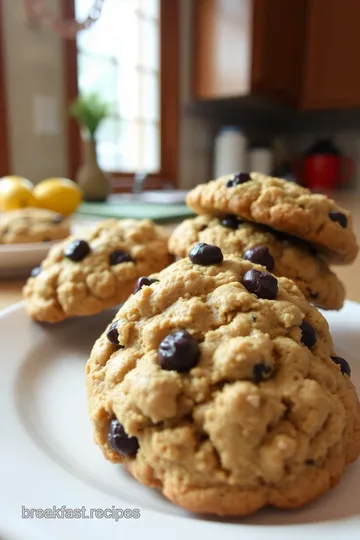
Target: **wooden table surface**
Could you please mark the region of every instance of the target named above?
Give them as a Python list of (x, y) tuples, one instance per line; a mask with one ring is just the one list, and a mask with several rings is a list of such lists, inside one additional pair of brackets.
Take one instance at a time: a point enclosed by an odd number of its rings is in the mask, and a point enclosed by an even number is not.
[[(334, 267), (334, 270), (345, 285), (347, 293), (347, 298), (354, 301), (360, 302), (360, 254), (355, 263), (349, 266), (342, 266)], [(22, 288), (26, 279), (19, 279), (15, 280), (0, 280), (0, 310), (14, 303), (19, 302), (22, 298)], [(353, 215), (354, 227), (360, 243), (360, 196), (350, 196), (340, 195), (336, 197), (338, 203), (351, 211)], [(170, 230), (174, 229), (175, 224), (170, 224), (166, 227)]]

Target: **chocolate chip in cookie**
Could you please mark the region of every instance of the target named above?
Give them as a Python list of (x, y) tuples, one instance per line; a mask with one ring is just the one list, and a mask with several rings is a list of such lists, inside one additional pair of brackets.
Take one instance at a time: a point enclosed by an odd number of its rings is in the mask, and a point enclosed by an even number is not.
[(204, 243), (198, 243), (193, 247), (189, 253), (189, 258), (193, 264), (197, 264), (206, 266), (214, 264), (220, 264), (223, 260), (223, 255), (219, 247), (211, 245)]
[(301, 338), (301, 342), (310, 349), (314, 346), (317, 340), (318, 335), (314, 328), (306, 321), (305, 320), (301, 323), (300, 328), (302, 333)]
[(351, 374), (351, 370), (350, 366), (346, 360), (344, 358), (336, 356), (332, 356), (331, 358), (333, 361), (335, 363), (339, 365), (342, 373), (348, 375), (350, 378)]
[(346, 215), (338, 211), (330, 211), (328, 215), (331, 220), (340, 224), (342, 228), (346, 228), (348, 223), (348, 220)]
[(242, 222), (242, 220), (241, 220), (234, 215), (228, 215), (221, 219), (221, 223), (224, 227), (236, 230)]
[(189, 371), (196, 366), (200, 358), (200, 349), (198, 343), (189, 332), (182, 330), (176, 330), (167, 335), (160, 344), (158, 348), (158, 358), (161, 368), (165, 370), (176, 371), (180, 373)]
[(258, 383), (262, 381), (267, 380), (272, 376), (273, 372), (272, 368), (264, 363), (263, 362), (259, 363), (258, 363), (253, 366), (253, 382)]
[(154, 283), (159, 281), (159, 280), (143, 276), (139, 278), (136, 285), (134, 290), (134, 294), (135, 294), (143, 288), (141, 287), (148, 286), (149, 286)]
[(248, 173), (240, 172), (235, 174), (230, 178), (228, 179), (226, 183), (226, 187), (234, 187), (241, 184), (245, 183), (252, 179), (251, 178), (251, 177)]
[(139, 448), (138, 438), (134, 437), (129, 437), (126, 433), (124, 428), (122, 424), (120, 424), (117, 418), (113, 418), (110, 423), (108, 434), (108, 442), (112, 449), (116, 452), (123, 455), (135, 456)]
[(119, 336), (117, 328), (117, 322), (119, 321), (115, 321), (113, 322), (112, 322), (106, 335), (108, 340), (109, 341), (113, 344), (115, 345), (119, 345), (118, 338)]
[(306, 287), (307, 294), (308, 298), (313, 300), (317, 300), (319, 296), (319, 293), (311, 290), (310, 287)]
[(64, 249), (64, 257), (65, 257), (74, 262), (78, 262), (82, 260), (90, 253), (91, 249), (88, 243), (84, 240), (77, 239), (68, 244)]
[(271, 273), (263, 272), (253, 269), (246, 271), (241, 281), (242, 285), (250, 292), (254, 294), (259, 298), (268, 299), (272, 300), (276, 298), (278, 290), (278, 281)]
[(259, 245), (252, 248), (248, 249), (244, 252), (244, 258), (256, 264), (264, 266), (268, 271), (272, 271), (274, 267), (275, 262), (273, 257), (270, 252), (268, 247), (264, 245)]
[(114, 250), (110, 255), (110, 265), (114, 266), (115, 265), (121, 264), (127, 262), (133, 262), (133, 260), (130, 254), (129, 253), (122, 250)]

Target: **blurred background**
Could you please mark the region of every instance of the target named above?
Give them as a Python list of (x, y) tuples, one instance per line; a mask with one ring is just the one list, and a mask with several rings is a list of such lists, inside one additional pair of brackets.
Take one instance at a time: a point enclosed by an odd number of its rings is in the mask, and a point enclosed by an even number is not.
[[(360, 192), (360, 73), (356, 63), (360, 47), (360, 0), (171, 0), (0, 0), (0, 175), (20, 175), (37, 182), (49, 177), (77, 178), (81, 165), (93, 158), (106, 175), (110, 191), (140, 193), (144, 190), (188, 189), (215, 176), (239, 170), (255, 170), (284, 177), (305, 184), (315, 191)], [(75, 111), (68, 113), (79, 95), (84, 99)], [(96, 132), (88, 128), (95, 114)]]

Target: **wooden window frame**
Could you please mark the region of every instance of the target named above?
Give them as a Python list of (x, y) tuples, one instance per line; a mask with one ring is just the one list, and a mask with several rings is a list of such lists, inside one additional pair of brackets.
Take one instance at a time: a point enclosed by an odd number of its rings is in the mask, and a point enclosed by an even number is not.
[[(160, 168), (159, 172), (148, 175), (144, 188), (149, 189), (163, 188), (165, 182), (177, 187), (178, 170), (179, 116), (179, 0), (160, 0)], [(71, 40), (67, 39), (64, 43), (64, 62), (65, 98), (67, 107), (76, 97), (78, 93), (78, 72), (76, 39)], [(74, 119), (68, 118), (68, 168), (70, 178), (75, 178), (76, 172), (80, 166), (83, 146), (79, 127)], [(114, 191), (129, 191), (132, 187), (134, 172), (110, 172)], [(64, 18), (72, 18), (75, 14), (75, 0), (63, 0), (62, 5), (62, 14)]]
[(11, 164), (11, 159), (9, 143), (8, 114), (7, 102), (6, 83), (4, 40), (3, 23), (3, 0), (0, 0), (0, 144), (1, 148), (0, 157), (0, 176), (5, 176), (10, 174)]

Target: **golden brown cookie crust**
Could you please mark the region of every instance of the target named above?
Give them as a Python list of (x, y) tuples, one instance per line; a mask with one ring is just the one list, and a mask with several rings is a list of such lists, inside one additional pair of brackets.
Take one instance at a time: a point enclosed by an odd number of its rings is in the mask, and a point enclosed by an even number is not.
[[(227, 187), (226, 183), (234, 175), (227, 175), (206, 184), (199, 185), (188, 193), (186, 201), (189, 207), (199, 214), (235, 214), (244, 219), (266, 225), (283, 232), (299, 237), (312, 243), (323, 250), (331, 262), (342, 263), (350, 263), (354, 261), (358, 252), (358, 247), (355, 235), (353, 231), (351, 216), (349, 212), (338, 206), (335, 202), (324, 195), (314, 194), (307, 189), (292, 182), (266, 176), (259, 173), (253, 172), (249, 181), (234, 187)], [(330, 211), (337, 211), (345, 215), (348, 221), (347, 225), (344, 229), (338, 222), (332, 221), (329, 217)]]
[(66, 239), (70, 234), (70, 229), (69, 222), (62, 216), (50, 210), (34, 208), (24, 208), (3, 213), (0, 217), (0, 244), (13, 244), (22, 243), (45, 242)]
[[(269, 504), (283, 509), (297, 507), (315, 499), (338, 481), (346, 465), (358, 457), (360, 450), (360, 422), (357, 395), (349, 377), (331, 360), (333, 345), (326, 320), (304, 297), (294, 283), (285, 278), (278, 278), (278, 293), (275, 300), (261, 299), (248, 292), (241, 283), (243, 274), (255, 265), (232, 256), (217, 266), (193, 265), (188, 258), (180, 260), (158, 274), (159, 282), (143, 288), (128, 300), (115, 317), (121, 349), (108, 341), (105, 332), (96, 342), (86, 368), (88, 402), (95, 440), (109, 461), (123, 464), (142, 483), (159, 489), (172, 501), (191, 511), (224, 515), (245, 515)], [(198, 365), (187, 373), (162, 370), (158, 362), (157, 349), (163, 338), (175, 329), (186, 329), (200, 343), (201, 355)], [(110, 447), (107, 440), (109, 424), (114, 415), (124, 427), (127, 434), (138, 438), (139, 446), (136, 456), (121, 456)], [(316, 330), (318, 337), (311, 350), (302, 343), (300, 325), (305, 320)], [(267, 380), (255, 383), (251, 371), (258, 361), (272, 367), (272, 376)]]
[[(129, 219), (127, 220), (107, 220), (100, 223), (96, 228), (71, 237), (53, 247), (41, 265), (41, 272), (35, 277), (30, 277), (24, 288), (24, 296), (28, 313), (35, 320), (45, 322), (58, 322), (69, 317), (91, 315), (122, 302), (131, 294), (138, 278), (160, 270), (169, 264), (171, 259), (167, 247), (168, 236), (166, 231), (149, 220), (138, 221)], [(91, 249), (91, 253), (79, 262), (74, 262), (64, 257), (64, 248), (77, 238), (87, 241)], [(110, 265), (110, 254), (116, 250), (121, 250), (130, 254), (133, 261), (114, 265)]]
[(224, 253), (242, 256), (247, 249), (261, 245), (267, 246), (275, 261), (275, 265), (272, 271), (275, 275), (292, 279), (310, 302), (324, 309), (341, 309), (345, 298), (345, 291), (343, 285), (322, 259), (311, 254), (306, 243), (298, 240), (277, 236), (276, 232), (257, 224), (249, 222), (242, 222), (236, 230), (221, 225), (221, 219), (209, 216), (199, 216), (184, 221), (174, 230), (169, 241), (169, 251), (178, 257), (186, 257), (193, 246), (197, 243), (202, 242), (219, 246)]

